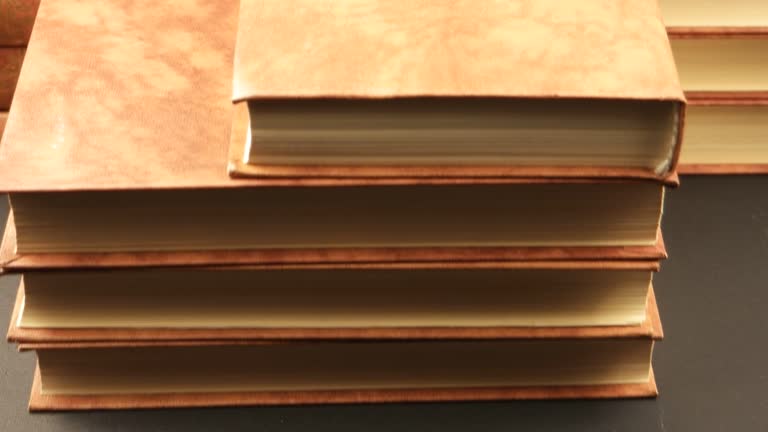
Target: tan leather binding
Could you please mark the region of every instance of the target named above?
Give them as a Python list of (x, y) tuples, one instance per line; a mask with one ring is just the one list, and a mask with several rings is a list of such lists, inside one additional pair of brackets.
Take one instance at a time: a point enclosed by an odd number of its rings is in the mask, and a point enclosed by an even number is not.
[[(63, 190), (230, 187), (245, 184), (230, 180), (225, 168), (231, 116), (231, 80), (238, 0), (198, 3), (180, 0), (146, 3), (138, 7), (132, 0), (109, 0), (93, 2), (74, 0), (41, 2), (24, 66), (16, 91), (17, 104), (8, 122), (0, 150), (0, 190)], [(82, 19), (98, 16), (110, 19)]]
[(668, 257), (660, 230), (657, 235), (657, 244), (650, 246), (603, 247), (542, 247), (434, 248), (318, 249), (283, 249), (216, 251), (102, 253), (49, 253), (15, 254), (16, 235), (12, 211), (9, 216), (0, 250), (0, 267), (6, 272), (15, 272), (49, 268), (155, 267), (164, 266), (202, 266), (300, 264), (385, 263), (464, 262), (569, 261), (632, 260), (657, 261)]
[(29, 411), (63, 411), (105, 409), (170, 408), (226, 406), (326, 404), (337, 403), (380, 403), (458, 401), (467, 400), (576, 399), (655, 397), (658, 393), (653, 373), (649, 372), (649, 383), (585, 386), (539, 387), (442, 389), (385, 390), (284, 392), (205, 393), (110, 396), (72, 396), (42, 395), (40, 373), (36, 367), (29, 404)]
[(12, 101), (24, 58), (25, 49), (14, 47), (0, 47), (0, 110), (9, 110)]
[(28, 42), (33, 26), (35, 17), (40, 1), (41, 0), (0, 0), (0, 46), (25, 46)]
[(573, 3), (556, 0), (523, 0), (489, 3), (479, 7), (470, 0), (453, 1), (449, 6), (439, 1), (389, 1), (352, 0), (345, 2), (306, 0), (274, 1), (242, 0), (240, 10), (233, 96), (235, 100), (266, 98), (450, 96), (563, 97), (683, 100), (657, 3), (621, 0), (587, 0)]
[(7, 334), (8, 341), (38, 347), (42, 344), (64, 345), (79, 344), (90, 344), (102, 342), (119, 344), (167, 341), (279, 340), (308, 339), (486, 339), (509, 338), (584, 338), (607, 337), (650, 337), (661, 339), (663, 334), (654, 292), (650, 286), (646, 307), (646, 320), (637, 326), (554, 327), (431, 327), (377, 328), (232, 328), (210, 329), (127, 328), (103, 329), (63, 329), (23, 328), (16, 325), (23, 308), (24, 288), (21, 281)]
[[(382, 3), (366, 0), (343, 2), (301, 0), (266, 2), (247, 0), (241, 2), (234, 70), (233, 101), (283, 98), (503, 97), (514, 98), (600, 98), (684, 101), (658, 6), (653, 2), (590, 0), (570, 4), (555, 0), (524, 0), (492, 3), (480, 8), (468, 0), (447, 4), (437, 1), (410, 2), (400, 1)], [(230, 173), (235, 176), (342, 177), (389, 176), (609, 176), (650, 178), (656, 175), (640, 169), (537, 167), (389, 167), (255, 166), (242, 163), (241, 153), (230, 158)], [(674, 171), (677, 153), (669, 169)]]

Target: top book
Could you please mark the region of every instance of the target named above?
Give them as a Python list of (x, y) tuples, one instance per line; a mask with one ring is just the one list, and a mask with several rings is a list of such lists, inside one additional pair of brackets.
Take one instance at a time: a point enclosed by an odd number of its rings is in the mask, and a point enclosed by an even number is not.
[(615, 0), (586, 0), (575, 2), (549, 0), (487, 1), (420, 1), (242, 0), (240, 8), (234, 66), (233, 101), (247, 103), (250, 115), (250, 137), (230, 150), (230, 174), (234, 176), (342, 177), (475, 176), (596, 176), (664, 178), (675, 170), (682, 131), (684, 99), (659, 8), (655, 1)]

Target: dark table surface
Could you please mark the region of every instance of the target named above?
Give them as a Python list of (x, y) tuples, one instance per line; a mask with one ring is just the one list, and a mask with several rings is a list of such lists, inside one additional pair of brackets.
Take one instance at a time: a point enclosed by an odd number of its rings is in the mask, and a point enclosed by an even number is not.
[[(93, 431), (176, 430), (182, 431), (245, 430), (257, 431), (392, 430), (617, 431), (768, 431), (768, 176), (683, 177), (681, 187), (667, 194), (663, 228), (670, 255), (654, 282), (666, 338), (655, 349), (654, 366), (661, 394), (658, 399), (590, 401), (540, 401), (240, 408), (40, 414), (29, 415), (26, 408), (34, 364), (34, 353), (17, 353), (14, 346), (6, 343), (0, 351), (0, 431)], [(18, 277), (0, 277), (0, 322), (9, 319)], [(5, 216), (7, 204), (3, 198), (0, 213)]]

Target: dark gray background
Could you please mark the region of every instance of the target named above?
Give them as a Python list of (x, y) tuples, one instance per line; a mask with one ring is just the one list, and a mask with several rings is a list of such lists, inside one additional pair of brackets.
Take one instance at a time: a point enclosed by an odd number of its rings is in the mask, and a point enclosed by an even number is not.
[[(670, 256), (654, 280), (666, 338), (655, 350), (654, 366), (661, 393), (659, 399), (595, 401), (550, 401), (282, 407), (39, 414), (28, 415), (26, 407), (34, 363), (34, 353), (18, 354), (12, 345), (5, 344), (0, 351), (0, 431), (107, 431), (160, 430), (201, 431), (230, 429), (259, 431), (400, 430), (641, 431), (768, 431), (768, 226), (768, 176), (683, 177), (681, 188), (668, 192), (663, 227)], [(9, 318), (18, 278), (0, 278), (0, 323)], [(2, 200), (0, 214), (6, 214), (7, 204)]]

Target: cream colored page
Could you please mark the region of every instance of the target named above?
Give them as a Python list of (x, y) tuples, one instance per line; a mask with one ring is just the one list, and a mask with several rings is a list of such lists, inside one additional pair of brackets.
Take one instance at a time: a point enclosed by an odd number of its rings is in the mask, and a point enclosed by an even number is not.
[(194, 271), (161, 271), (125, 272), (121, 275), (102, 272), (29, 274), (25, 276), (26, 296), (20, 325), (27, 328), (140, 328), (144, 327), (197, 328), (308, 328), (401, 327), (637, 325), (646, 319), (645, 303), (651, 275), (648, 270), (560, 270), (546, 269), (470, 270), (441, 269), (437, 270)]

